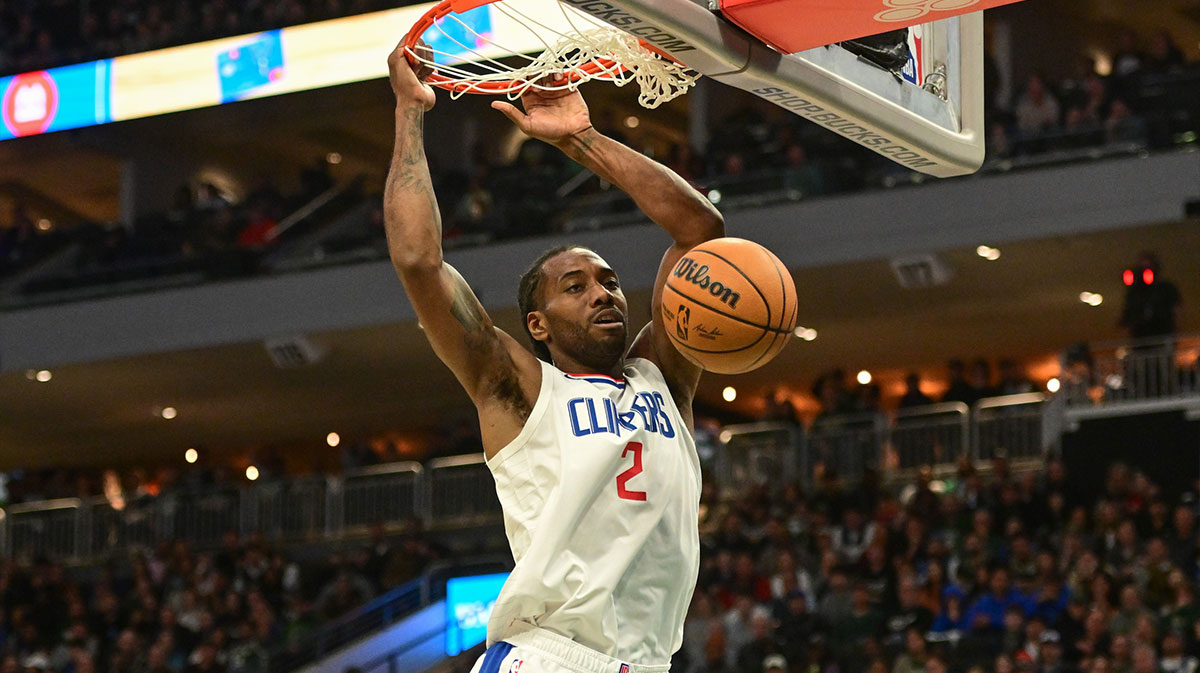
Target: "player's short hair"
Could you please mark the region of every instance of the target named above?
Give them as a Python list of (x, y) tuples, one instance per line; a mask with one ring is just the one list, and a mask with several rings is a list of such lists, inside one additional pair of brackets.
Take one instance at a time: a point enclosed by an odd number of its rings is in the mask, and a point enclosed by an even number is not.
[(518, 289), (518, 304), (521, 315), (522, 327), (530, 340), (535, 356), (548, 363), (552, 362), (552, 357), (548, 347), (545, 343), (534, 339), (528, 327), (527, 317), (529, 313), (540, 309), (541, 305), (538, 295), (538, 291), (541, 285), (542, 269), (545, 263), (550, 259), (559, 254), (569, 250), (578, 249), (595, 252), (585, 246), (575, 245), (561, 245), (547, 250), (541, 254), (521, 276)]

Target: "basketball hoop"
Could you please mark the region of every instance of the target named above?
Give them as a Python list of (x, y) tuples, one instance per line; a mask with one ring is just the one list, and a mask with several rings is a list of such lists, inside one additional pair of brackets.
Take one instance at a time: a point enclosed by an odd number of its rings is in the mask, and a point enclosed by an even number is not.
[[(685, 93), (701, 75), (662, 55), (633, 36), (554, 0), (542, 0), (536, 4), (519, 0), (442, 0), (415, 23), (403, 40), (410, 62), (433, 71), (425, 81), (450, 92), (453, 99), (467, 93), (503, 95), (513, 101), (529, 90), (546, 91), (574, 90), (585, 81), (604, 80), (620, 86), (636, 81), (640, 89), (639, 104), (650, 109)], [(538, 44), (543, 51), (533, 56), (523, 53), (528, 49), (510, 48), (514, 44)], [(477, 12), (487, 13), (481, 22)], [(549, 12), (547, 5), (558, 8)]]

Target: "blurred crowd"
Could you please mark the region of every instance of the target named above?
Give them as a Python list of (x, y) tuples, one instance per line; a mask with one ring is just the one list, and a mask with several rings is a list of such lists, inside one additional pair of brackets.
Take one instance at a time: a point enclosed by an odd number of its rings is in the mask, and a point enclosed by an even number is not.
[(895, 496), (866, 481), (852, 489), (830, 474), (808, 494), (793, 486), (724, 497), (708, 482), (702, 498), (702, 569), (685, 628), (684, 644), (671, 669), (685, 673), (974, 673), (1114, 673), (1195, 673), (1200, 652), (1200, 609), (1195, 600), (1198, 543), (1196, 493), (1164, 493), (1143, 475), (1115, 464), (1099, 493), (1069, 480), (1062, 462), (1052, 461), (1038, 473), (1012, 474), (1005, 460), (997, 458), (986, 475), (967, 464), (943, 481), (922, 470), (915, 485)]
[(1194, 86), (1196, 70), (1165, 27), (1144, 39), (1126, 27), (1110, 50), (1112, 59), (1101, 68), (1092, 58), (1079, 59), (1068, 77), (1052, 81), (1041, 73), (1031, 73), (1021, 85), (1015, 101), (999, 101), (994, 83), (988, 86), (987, 108), (989, 121), (988, 152), (994, 158), (1123, 143), (1161, 147), (1177, 143), (1180, 134), (1195, 130), (1195, 120), (1200, 101)]
[(0, 4), (0, 76), (111, 57), (391, 8), (397, 4), (371, 0), (249, 0), (243, 3), (224, 0), (196, 3), (179, 0), (163, 0), (147, 3), (134, 0), (116, 0), (102, 4), (75, 0), (53, 0), (38, 2), (2, 0)]
[(14, 201), (8, 228), (0, 229), (0, 277), (28, 268), (40, 260), (69, 248), (70, 261), (50, 274), (36, 274), (21, 287), (25, 292), (41, 292), (81, 286), (109, 284), (195, 272), (208, 279), (257, 273), (262, 256), (279, 243), (310, 232), (363, 199), (357, 189), (362, 180), (337, 184), (325, 159), (319, 159), (301, 169), (298, 187), (285, 192), (278, 189), (270, 177), (264, 179), (240, 198), (208, 181), (179, 185), (168, 208), (141, 216), (131, 223), (88, 223), (55, 228), (48, 220), (33, 221), (24, 202)]
[(69, 569), (54, 561), (40, 558), (28, 566), (0, 560), (0, 672), (14, 673), (266, 673), (271, 652), (299, 645), (315, 630), (364, 605), (381, 592), (417, 578), (441, 553), (415, 522), (401, 536), (389, 538), (377, 527), (367, 542), (340, 552), (324, 546), (318, 560), (303, 562), (257, 538), (242, 540), (232, 531), (218, 550), (198, 552), (183, 541), (160, 544), (155, 550), (131, 551), (129, 556), (97, 568)]

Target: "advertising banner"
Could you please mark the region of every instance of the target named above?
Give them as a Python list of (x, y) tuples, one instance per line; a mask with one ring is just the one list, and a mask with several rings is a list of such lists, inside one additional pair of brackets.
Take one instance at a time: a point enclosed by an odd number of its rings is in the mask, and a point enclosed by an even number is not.
[(447, 617), (446, 624), (446, 654), (451, 657), (486, 640), (487, 625), (494, 604), (509, 573), (487, 575), (454, 578), (447, 581), (446, 592)]
[(111, 60), (105, 60), (0, 78), (0, 140), (111, 122), (109, 77)]

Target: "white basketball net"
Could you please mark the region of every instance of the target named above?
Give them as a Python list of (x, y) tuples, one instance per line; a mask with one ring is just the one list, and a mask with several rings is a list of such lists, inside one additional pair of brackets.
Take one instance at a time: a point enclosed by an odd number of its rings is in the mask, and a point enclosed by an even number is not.
[[(488, 93), (503, 94), (513, 101), (530, 88), (544, 91), (573, 90), (585, 81), (603, 78), (621, 87), (635, 80), (640, 88), (639, 102), (644, 108), (654, 108), (685, 93), (701, 75), (644, 47), (635, 37), (555, 1), (563, 17), (549, 22), (544, 16), (536, 18), (504, 0), (497, 1), (470, 11), (487, 11), (491, 8), (529, 31), (544, 50), (533, 56), (521, 53), (522, 48), (510, 49), (479, 33), (453, 12), (435, 22), (424, 34), (426, 42), (438, 44), (451, 43), (457, 47), (457, 54), (433, 48), (424, 56), (408, 50), (416, 59), (450, 81), (444, 84), (463, 83), (463, 87), (450, 90), (453, 99), (470, 92), (470, 84), (508, 83), (487, 88)], [(572, 72), (579, 78), (556, 83), (551, 78)], [(591, 73), (583, 68), (594, 63)], [(436, 31), (438, 40), (429, 39)], [(471, 39), (463, 40), (464, 31)]]

